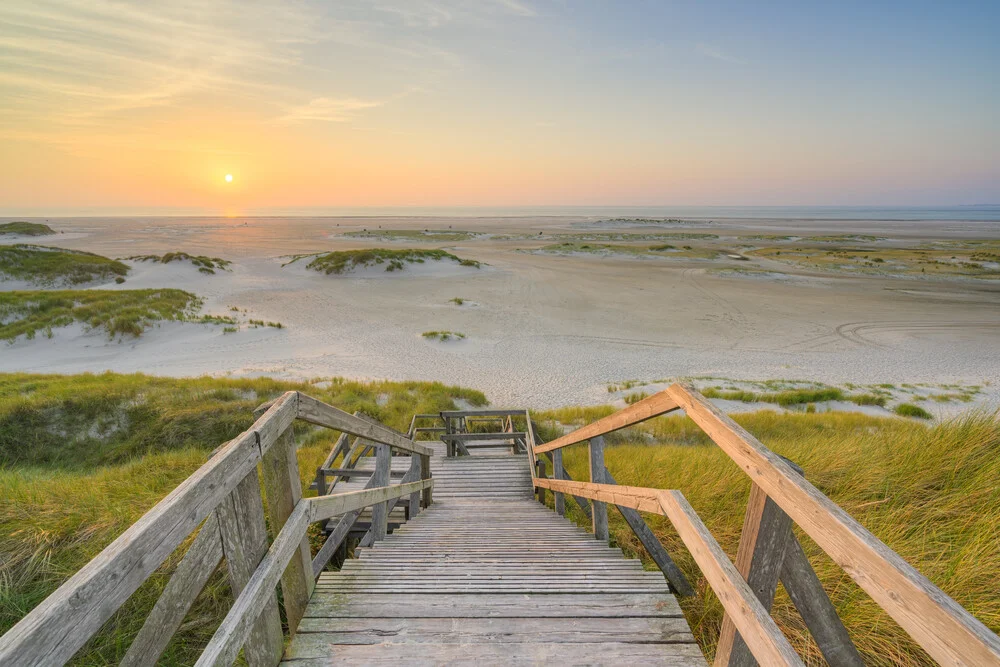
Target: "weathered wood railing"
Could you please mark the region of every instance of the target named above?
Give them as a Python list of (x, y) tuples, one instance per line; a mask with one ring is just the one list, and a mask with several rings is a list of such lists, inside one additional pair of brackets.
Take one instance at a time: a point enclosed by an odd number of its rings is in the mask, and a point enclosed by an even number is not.
[[(669, 519), (726, 611), (715, 665), (798, 665), (802, 662), (769, 614), (778, 581), (782, 583), (830, 665), (861, 665), (861, 660), (790, 527), (793, 520), (934, 659), (944, 665), (1000, 665), (1000, 638), (808, 482), (799, 470), (770, 450), (686, 384), (676, 384), (622, 410), (547, 443), (538, 443), (529, 415), (528, 436), (532, 461), (542, 461), (541, 455), (552, 455), (553, 478), (547, 478), (532, 464), (535, 488), (554, 491), (556, 511), (564, 511), (564, 494), (572, 494), (582, 506), (591, 499), (593, 531), (599, 539), (608, 540), (606, 504), (662, 515)], [(753, 483), (735, 564), (727, 556), (680, 491), (615, 485), (603, 462), (603, 435), (681, 408), (751, 479)], [(590, 482), (570, 481), (562, 466), (561, 448), (589, 440)]]
[[(384, 537), (389, 505), (408, 495), (412, 506), (431, 503), (430, 448), (374, 421), (351, 415), (298, 392), (289, 392), (263, 407), (252, 427), (224, 445), (200, 468), (0, 638), (0, 665), (61, 665), (68, 661), (195, 530), (201, 526), (125, 657), (125, 665), (154, 665), (219, 562), (225, 559), (235, 602), (200, 658), (197, 665), (231, 665), (242, 648), (249, 665), (276, 665), (282, 655), (283, 637), (275, 588), (280, 584), (289, 633), (294, 634), (314, 586), (315, 574), (306, 533), (309, 524), (373, 507), (372, 540)], [(411, 474), (398, 485), (390, 485), (387, 474), (363, 491), (303, 498), (291, 423), (297, 419), (339, 431), (372, 443), (387, 462), (393, 449), (411, 454)], [(274, 540), (268, 545), (267, 524), (258, 473), (258, 465)]]

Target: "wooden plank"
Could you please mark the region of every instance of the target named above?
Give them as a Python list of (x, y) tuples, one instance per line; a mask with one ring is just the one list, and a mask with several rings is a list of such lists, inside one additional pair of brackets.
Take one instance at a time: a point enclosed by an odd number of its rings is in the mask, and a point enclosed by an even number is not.
[(623, 506), (651, 513), (662, 514), (658, 496), (659, 490), (647, 488), (573, 481), (548, 479), (536, 479), (535, 484), (542, 486), (551, 490), (581, 496), (611, 504)]
[[(750, 492), (735, 563), (736, 568), (746, 581), (766, 611), (770, 612), (774, 598), (787, 544), (793, 539), (791, 520), (757, 485), (753, 485)], [(718, 667), (754, 667), (757, 663), (732, 621), (727, 613), (723, 620), (714, 665)]]
[[(258, 615), (266, 614), (276, 586), (288, 563), (296, 553), (308, 526), (310, 508), (307, 500), (301, 500), (239, 594), (232, 607), (197, 662), (198, 666), (216, 665), (229, 667), (235, 661), (241, 645), (250, 646), (254, 632), (258, 626)], [(278, 654), (267, 665), (277, 664), (281, 659), (282, 645), (278, 644)], [(246, 648), (244, 654), (249, 659)]]
[(791, 542), (787, 545), (780, 577), (787, 593), (799, 612), (827, 662), (832, 667), (863, 667), (864, 663), (834, 607), (796, 538), (793, 533)]
[[(641, 543), (678, 594), (686, 596), (694, 596), (695, 592), (681, 570), (674, 563), (660, 541), (637, 511), (631, 508), (615, 505)], [(602, 482), (608, 484), (614, 484), (618, 483), (605, 466)], [(561, 455), (561, 450), (557, 450), (552, 454)]]
[(357, 417), (300, 393), (298, 401), (298, 411), (297, 416), (305, 421), (357, 436), (373, 442), (390, 445), (402, 451), (428, 455), (433, 452), (428, 447), (416, 443), (394, 430), (381, 424)]
[(429, 479), (411, 483), (375, 488), (348, 493), (327, 495), (323, 497), (309, 498), (302, 500), (308, 503), (310, 510), (310, 523), (327, 519), (345, 512), (366, 507), (382, 501), (407, 495), (415, 491), (419, 491), (433, 485), (433, 480)]
[[(407, 511), (407, 521), (414, 518), (420, 513), (420, 495), (417, 491), (410, 495)], [(411, 456), (411, 467), (410, 471), (414, 480), (419, 480), (423, 478), (421, 467), (421, 457), (415, 456)]]
[[(523, 438), (526, 434), (523, 432), (475, 432), (471, 433), (459, 433), (445, 434), (439, 437), (443, 442), (456, 441), (466, 442), (470, 441), (489, 440), (505, 441), (515, 438)], [(499, 444), (496, 446), (503, 446)]]
[(137, 635), (130, 646), (121, 664), (126, 667), (139, 667), (156, 663), (174, 635), (194, 601), (216, 569), (223, 556), (218, 521), (213, 513), (205, 522), (178, 565)]
[[(196, 471), (0, 638), (0, 665), (62, 664), (68, 661), (120, 606), (163, 562), (251, 470), (255, 470), (262, 451), (266, 451), (294, 417), (296, 408), (296, 392), (287, 392), (252, 427), (225, 445), (204, 465)], [(274, 421), (283, 428), (265, 427)]]
[[(231, 589), (237, 597), (247, 584), (268, 550), (267, 532), (257, 472), (254, 468), (216, 509), (223, 551), (227, 567)], [(251, 667), (269, 667), (279, 661), (282, 655), (283, 635), (276, 597), (272, 589), (269, 597), (262, 601), (262, 609), (255, 619), (244, 644), (244, 657)]]
[[(376, 468), (373, 476), (375, 480), (375, 487), (389, 486), (390, 482), (391, 458), (391, 449), (386, 445), (378, 445), (376, 449)], [(387, 534), (387, 522), (388, 516), (387, 503), (384, 499), (382, 502), (377, 503), (372, 506), (372, 527), (370, 531), (373, 540), (377, 541), (385, 538)]]
[(920, 645), (936, 660), (943, 664), (1000, 665), (1000, 638), (801, 476), (797, 475), (791, 467), (689, 386), (677, 384), (667, 389), (691, 418), (836, 562)]
[(320, 645), (317, 657), (298, 660), (287, 664), (297, 667), (327, 667), (333, 659), (348, 664), (394, 667), (401, 665), (420, 667), (455, 664), (508, 665), (519, 667), (547, 664), (558, 665), (583, 665), (608, 664), (667, 665), (671, 667), (704, 667), (705, 660), (696, 644), (639, 644), (608, 642), (570, 644), (565, 643), (537, 644), (445, 644), (435, 647), (434, 655), (428, 655), (427, 646), (414, 644), (354, 645)]
[(588, 440), (596, 436), (600, 436), (641, 422), (679, 408), (676, 398), (669, 394), (667, 389), (637, 402), (624, 409), (547, 443), (535, 447), (536, 453), (543, 453)]
[[(556, 450), (552, 453), (553, 473), (553, 477), (557, 479), (562, 479), (566, 474), (563, 465), (561, 450)], [(554, 492), (554, 509), (559, 516), (565, 516), (565, 498), (564, 493)]]
[(457, 595), (436, 593), (381, 594), (373, 593), (347, 597), (335, 591), (330, 593), (317, 591), (307, 611), (307, 617), (326, 618), (377, 618), (408, 614), (421, 618), (535, 618), (580, 617), (614, 618), (635, 617), (684, 617), (675, 597), (667, 593), (637, 594), (633, 593), (583, 594), (528, 593), (487, 595), (474, 593)]
[(486, 417), (490, 416), (499, 417), (504, 417), (513, 415), (520, 416), (524, 414), (524, 409), (475, 409), (471, 410), (447, 411), (442, 411), (439, 416), (443, 419), (473, 417)]
[[(420, 455), (420, 464), (421, 480), (425, 482), (429, 482), (432, 477), (430, 462), (430, 455)], [(422, 500), (424, 509), (430, 507), (433, 501), (433, 485), (429, 483), (424, 487)]]
[[(311, 567), (314, 579), (320, 576), (338, 548), (344, 541), (360, 515), (362, 508), (357, 508), (346, 512), (341, 516), (337, 524), (329, 535), (313, 560)], [(373, 488), (375, 483), (374, 476), (368, 480), (365, 489)]]
[[(602, 436), (596, 436), (590, 439), (589, 448), (589, 467), (591, 481), (599, 483), (603, 481), (605, 467), (604, 462), (604, 440)], [(595, 538), (606, 544), (609, 540), (609, 531), (607, 509), (607, 504), (596, 499), (592, 499), (592, 527)]]
[[(262, 458), (263, 486), (267, 501), (267, 510), (271, 528), (276, 537), (302, 497), (301, 486), (293, 428), (289, 426), (279, 440)], [(290, 635), (294, 635), (314, 586), (311, 567), (312, 559), (308, 538), (303, 536), (297, 556), (291, 560), (281, 579), (282, 598)]]
[(670, 520), (735, 625), (758, 661), (765, 665), (802, 665), (801, 660), (736, 568), (723, 551), (682, 494), (678, 491), (660, 491), (659, 498), (663, 511)]

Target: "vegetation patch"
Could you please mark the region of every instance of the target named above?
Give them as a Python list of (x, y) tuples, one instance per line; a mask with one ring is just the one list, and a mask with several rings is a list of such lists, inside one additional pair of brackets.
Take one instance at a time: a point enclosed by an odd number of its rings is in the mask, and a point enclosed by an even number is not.
[(465, 302), (463, 298), (457, 297), (452, 298), (448, 301), (458, 306), (462, 306)]
[(51, 235), (57, 233), (47, 225), (39, 223), (34, 223), (23, 221), (13, 221), (15, 222), (0, 223), (0, 235), (10, 234), (13, 235), (38, 236)]
[(465, 334), (459, 332), (445, 331), (428, 331), (421, 333), (423, 337), (430, 340), (437, 340), (443, 342), (451, 340), (460, 340), (466, 338)]
[[(6, 631), (206, 461), (212, 450), (251, 426), (253, 408), (289, 390), (299, 390), (349, 412), (359, 411), (405, 432), (412, 414), (460, 409), (460, 405), (486, 406), (483, 393), (432, 382), (353, 382), (331, 377), (318, 384), (285, 382), (267, 378), (239, 379), (196, 378), (182, 379), (116, 374), (63, 376), (55, 375), (0, 374), (0, 607), (0, 635)], [(119, 664), (185, 550), (181, 547), (74, 658), (74, 664), (102, 665)], [(211, 577), (159, 664), (193, 665), (234, 601), (222, 568)], [(339, 433), (298, 424), (295, 429), (304, 496), (313, 494), (308, 487)]]
[(903, 403), (894, 407), (893, 411), (898, 415), (906, 417), (911, 417), (923, 419), (932, 419), (933, 415), (925, 409), (913, 404), (907, 403)]
[(42, 286), (59, 285), (77, 285), (97, 281), (108, 281), (126, 276), (130, 270), (127, 264), (98, 255), (81, 251), (25, 244), (17, 244), (9, 246), (0, 246), (0, 275), (11, 279), (22, 280)]
[(752, 403), (758, 402), (775, 403), (784, 407), (819, 402), (844, 400), (844, 391), (834, 387), (791, 389), (777, 392), (757, 392), (746, 390), (725, 390), (720, 388), (710, 387), (700, 391), (705, 397), (711, 398)]
[(183, 252), (172, 252), (162, 255), (144, 255), (128, 257), (126, 259), (130, 261), (150, 261), (164, 264), (168, 264), (175, 261), (184, 261), (189, 262), (199, 269), (199, 271), (206, 274), (214, 274), (216, 270), (224, 270), (228, 271), (232, 262), (216, 257), (210, 257), (197, 255), (193, 255)]
[(663, 257), (667, 256), (677, 258), (704, 259), (712, 259), (718, 256), (718, 251), (714, 249), (705, 247), (693, 247), (688, 245), (678, 248), (667, 244), (647, 245), (634, 245), (599, 243), (593, 242), (588, 243), (565, 241), (560, 243), (547, 245), (532, 251), (537, 253), (563, 255), (576, 254), (586, 254), (600, 256)]
[[(777, 453), (800, 465), (811, 482), (994, 631), (1000, 628), (1000, 591), (995, 584), (1000, 574), (1000, 462), (1000, 421), (996, 414), (974, 413), (933, 427), (917, 421), (850, 413), (785, 414), (758, 412), (732, 415), (733, 419)], [(687, 417), (661, 417), (607, 436), (606, 465), (620, 484), (681, 490), (731, 559), (735, 560), (750, 486), (748, 476)], [(879, 665), (929, 665), (934, 663), (831, 559), (797, 529), (796, 534), (866, 664)], [(711, 663), (723, 616), (723, 608), (667, 518), (646, 513), (645, 518), (699, 595), (678, 599), (695, 636)], [(826, 664), (786, 593), (780, 587), (771, 614), (806, 664)], [(614, 410), (609, 406), (533, 413), (543, 442), (562, 435), (565, 425), (588, 423)], [(648, 570), (656, 567), (619, 513), (610, 511), (609, 520), (612, 542), (630, 557), (642, 558)], [(576, 480), (589, 480), (587, 444), (563, 448), (566, 471)], [(591, 525), (567, 493), (566, 515), (588, 530)]]
[(353, 231), (342, 234), (343, 237), (391, 241), (442, 242), (453, 242), (469, 240), (479, 237), (481, 234), (466, 231), (454, 230), (434, 230), (430, 229), (416, 230), (373, 230), (365, 229), (361, 231)]
[(0, 292), (0, 340), (13, 341), (22, 335), (31, 340), (40, 332), (51, 338), (54, 329), (78, 322), (93, 330), (104, 330), (111, 339), (117, 336), (139, 336), (155, 322), (165, 320), (196, 320), (196, 314), (202, 303), (195, 295), (176, 289), (144, 289), (140, 290), (72, 290)]
[(362, 250), (337, 251), (319, 255), (304, 255), (294, 257), (287, 265), (304, 258), (313, 257), (306, 268), (329, 274), (340, 274), (357, 269), (371, 266), (384, 265), (387, 272), (391, 272), (404, 269), (406, 264), (419, 263), (430, 261), (452, 260), (462, 266), (481, 268), (481, 263), (475, 260), (463, 259), (443, 250), (433, 249), (366, 249)]

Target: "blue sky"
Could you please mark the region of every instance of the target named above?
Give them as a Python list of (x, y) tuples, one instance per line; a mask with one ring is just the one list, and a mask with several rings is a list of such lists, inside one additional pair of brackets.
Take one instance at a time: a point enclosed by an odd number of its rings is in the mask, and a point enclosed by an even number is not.
[[(157, 3), (98, 0), (8, 0), (0, 6), (0, 210), (50, 211), (87, 207), (170, 207), (250, 210), (276, 206), (714, 205), (946, 205), (1000, 202), (1000, 3), (618, 2), (536, 2), (529, 0), (359, 0), (331, 3), (216, 0), (171, 0)], [(222, 186), (225, 172), (237, 178)]]

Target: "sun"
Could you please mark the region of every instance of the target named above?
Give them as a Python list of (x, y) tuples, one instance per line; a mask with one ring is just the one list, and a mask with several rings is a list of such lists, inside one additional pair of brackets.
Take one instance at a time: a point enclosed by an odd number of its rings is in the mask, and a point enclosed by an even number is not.
[(228, 184), (229, 183), (233, 181), (233, 177), (232, 174), (226, 174), (225, 176), (225, 180)]

